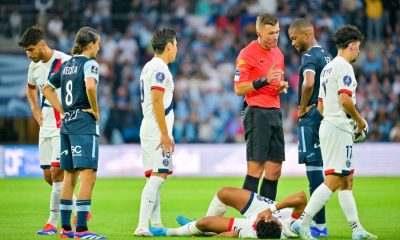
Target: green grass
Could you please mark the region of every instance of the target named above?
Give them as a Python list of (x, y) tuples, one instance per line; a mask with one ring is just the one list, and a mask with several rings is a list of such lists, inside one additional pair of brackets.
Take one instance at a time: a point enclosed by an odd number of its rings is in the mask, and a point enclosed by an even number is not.
[[(0, 179), (0, 224), (1, 234), (0, 239), (58, 239), (58, 236), (36, 236), (36, 231), (40, 229), (47, 219), (49, 202), (50, 188), (40, 179)], [(146, 180), (137, 178), (109, 179), (97, 179), (92, 202), (92, 209), (93, 217), (90, 223), (90, 229), (94, 231), (107, 236), (111, 239), (137, 239), (132, 235), (137, 223), (141, 190)], [(367, 230), (377, 235), (381, 239), (399, 239), (400, 225), (400, 178), (367, 178), (355, 177), (354, 193), (357, 203), (360, 218), (363, 225)], [(162, 213), (164, 225), (171, 227), (177, 226), (175, 215), (184, 215), (191, 218), (198, 218), (203, 216), (207, 210), (208, 204), (217, 190), (223, 186), (233, 186), (240, 187), (242, 183), (242, 178), (169, 178), (162, 187)], [(330, 239), (351, 239), (351, 231), (340, 208), (336, 193), (327, 206), (327, 217)], [(303, 178), (282, 178), (278, 187), (278, 199), (296, 191), (307, 190), (307, 180)], [(235, 216), (240, 215), (231, 209), (226, 215)], [(161, 239), (170, 239), (172, 238), (157, 238)], [(175, 237), (174, 239), (183, 239)]]

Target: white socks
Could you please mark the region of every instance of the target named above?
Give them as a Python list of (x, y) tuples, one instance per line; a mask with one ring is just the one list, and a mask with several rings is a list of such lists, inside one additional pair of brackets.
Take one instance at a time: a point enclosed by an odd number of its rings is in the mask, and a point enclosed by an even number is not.
[[(165, 180), (164, 178), (156, 176), (151, 176), (143, 189), (141, 199), (140, 210), (138, 227), (147, 227), (152, 213), (155, 207), (155, 206), (157, 199), (157, 194), (162, 184)], [(160, 221), (161, 223), (161, 218)]]
[(300, 218), (300, 224), (304, 227), (305, 227), (309, 228), (312, 220), (315, 215), (324, 207), (329, 200), (333, 194), (333, 193), (323, 182), (313, 193), (301, 217)]
[(49, 218), (47, 222), (55, 227), (57, 227), (58, 219), (60, 215), (60, 198), (61, 190), (63, 186), (63, 182), (53, 182), (52, 185), (52, 189), (50, 201), (50, 214)]
[(156, 227), (163, 227), (162, 221), (161, 218), (161, 212), (160, 195), (160, 187), (157, 192), (155, 205), (153, 210), (151, 214), (150, 220), (151, 226)]
[(361, 224), (359, 220), (358, 213), (355, 200), (353, 195), (352, 190), (342, 190), (338, 192), (339, 202), (342, 210), (346, 217), (347, 221), (348, 221), (353, 232), (363, 232), (365, 231)]
[(222, 202), (221, 202), (216, 193), (209, 206), (206, 216), (223, 216), (225, 213), (227, 209), (227, 205)]
[(176, 228), (171, 228), (167, 230), (167, 236), (190, 236), (202, 234), (203, 232), (199, 230), (196, 226), (197, 221), (193, 221), (195, 222), (191, 222), (183, 226)]

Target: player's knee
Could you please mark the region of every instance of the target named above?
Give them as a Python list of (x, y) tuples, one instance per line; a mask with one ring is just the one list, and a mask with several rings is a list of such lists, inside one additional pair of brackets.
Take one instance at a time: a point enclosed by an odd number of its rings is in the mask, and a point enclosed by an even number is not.
[(226, 199), (229, 199), (229, 197), (232, 191), (232, 188), (228, 187), (224, 187), (220, 189), (217, 194), (218, 199), (222, 202), (225, 202)]
[(197, 228), (202, 231), (207, 231), (208, 226), (211, 224), (210, 218), (209, 217), (205, 217), (203, 218), (202, 218), (198, 220), (197, 220), (196, 224), (196, 228)]
[(62, 170), (58, 167), (53, 167), (50, 169), (52, 182), (62, 182), (63, 180), (64, 174), (63, 170)]
[(298, 193), (298, 197), (300, 200), (302, 204), (306, 204), (307, 202), (307, 194), (303, 191)]

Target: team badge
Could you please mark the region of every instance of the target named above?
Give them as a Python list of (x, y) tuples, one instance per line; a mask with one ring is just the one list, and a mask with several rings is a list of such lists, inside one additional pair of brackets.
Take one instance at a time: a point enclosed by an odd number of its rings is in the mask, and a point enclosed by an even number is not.
[(162, 162), (165, 167), (167, 167), (169, 164), (169, 159), (167, 158), (163, 158)]
[(344, 85), (349, 87), (351, 85), (352, 81), (351, 77), (349, 75), (345, 75), (343, 78), (343, 81)]
[(351, 167), (351, 162), (352, 161), (348, 160), (346, 162), (346, 167), (349, 168)]
[(165, 74), (161, 72), (158, 72), (155, 77), (157, 82), (160, 83), (162, 83), (163, 82), (165, 78)]
[(97, 74), (98, 72), (98, 67), (96, 66), (92, 66), (91, 68), (91, 72)]
[(239, 81), (240, 77), (240, 71), (236, 69), (235, 72), (234, 77), (234, 81)]

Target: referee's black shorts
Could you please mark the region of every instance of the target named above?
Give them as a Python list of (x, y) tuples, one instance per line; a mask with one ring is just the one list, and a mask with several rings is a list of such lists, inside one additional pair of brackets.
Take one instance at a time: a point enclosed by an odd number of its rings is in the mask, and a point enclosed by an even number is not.
[(285, 154), (284, 137), (282, 125), (282, 114), (279, 109), (272, 109), (248, 106), (246, 110), (244, 118), (244, 124), (247, 156), (247, 160), (262, 162), (269, 160), (280, 162), (285, 161)]

